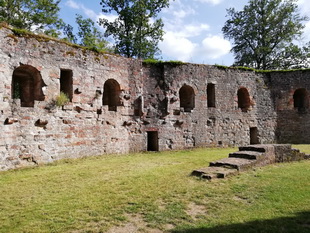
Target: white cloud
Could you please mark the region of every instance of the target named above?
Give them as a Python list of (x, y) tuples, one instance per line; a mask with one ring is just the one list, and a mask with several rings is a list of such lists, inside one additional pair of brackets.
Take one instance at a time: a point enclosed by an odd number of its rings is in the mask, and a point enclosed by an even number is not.
[(94, 11), (93, 10), (86, 7), (83, 4), (75, 2), (74, 0), (68, 0), (65, 4), (69, 7), (74, 9), (81, 10), (82, 10), (85, 15), (90, 18), (96, 22), (98, 22), (99, 18), (103, 18), (108, 19), (108, 21), (112, 22), (118, 17), (115, 15), (105, 15), (101, 13), (98, 14)]
[(80, 9), (79, 4), (72, 0), (69, 0), (64, 4), (71, 8), (75, 9), (79, 9), (79, 7)]
[(170, 24), (172, 25), (165, 27), (165, 31), (174, 33), (177, 37), (182, 37), (187, 38), (199, 36), (204, 32), (209, 30), (210, 26), (207, 24), (196, 24), (196, 23), (181, 25), (176, 25), (172, 23)]
[[(308, 16), (310, 13), (310, 7), (309, 0), (298, 0), (297, 3), (302, 16)], [(306, 22), (305, 21), (305, 26), (303, 36), (302, 34), (302, 38), (301, 45), (302, 45), (307, 42), (310, 41), (310, 21)]]
[(163, 41), (159, 43), (159, 47), (165, 55), (170, 56), (168, 57), (173, 57), (178, 60), (185, 61), (189, 61), (193, 54), (196, 49), (197, 45), (186, 38), (182, 37), (180, 37), (172, 32), (168, 32), (164, 35), (164, 39)]
[(196, 12), (193, 8), (188, 5), (184, 5), (181, 0), (177, 0), (170, 2), (169, 8), (164, 8), (162, 11), (163, 13), (173, 17), (175, 21), (178, 21), (183, 19), (188, 16), (197, 14), (196, 13)]
[(81, 10), (83, 11), (85, 15), (88, 15), (86, 16), (92, 19), (96, 19), (97, 18), (97, 14), (92, 10), (88, 8), (87, 8), (82, 4), (78, 3), (73, 0), (68, 0), (65, 4), (69, 7), (74, 9)]
[(217, 59), (225, 55), (229, 54), (231, 47), (231, 43), (227, 40), (220, 36), (215, 35), (211, 35), (205, 38), (199, 43), (195, 43), (187, 38), (178, 36), (178, 35), (172, 32), (169, 32), (164, 35), (164, 40), (158, 44), (164, 55), (165, 55), (174, 59), (183, 61), (188, 62), (193, 60), (198, 61), (203, 61), (207, 59)]
[(197, 1), (204, 3), (209, 3), (213, 5), (221, 4), (220, 3), (224, 0), (194, 0)]
[(202, 41), (202, 50), (204, 54), (205, 57), (213, 59), (216, 59), (229, 53), (231, 49), (231, 44), (227, 39), (226, 41), (223, 37), (215, 35), (216, 36), (210, 36), (206, 38)]
[[(159, 47), (165, 57), (183, 61), (186, 62), (192, 62), (193, 60), (198, 62), (204, 61), (207, 59), (216, 59), (229, 53), (231, 48), (231, 45), (229, 41), (225, 40), (220, 36), (209, 35), (207, 38), (204, 34), (211, 31), (210, 25), (206, 23), (196, 22), (196, 18), (192, 16), (198, 13), (193, 9), (189, 8), (189, 6), (179, 0), (177, 0), (171, 4), (170, 8), (164, 12), (164, 21), (165, 25), (164, 30), (166, 33), (163, 38), (163, 41), (159, 43)], [(217, 4), (221, 2), (221, 0), (216, 0), (208, 1), (204, 0), (203, 2), (208, 2), (213, 4)]]
[(101, 18), (107, 19), (110, 23), (111, 22), (116, 21), (114, 20), (118, 18), (118, 16), (116, 15), (105, 15), (101, 13), (102, 14), (97, 15), (97, 21)]
[(304, 14), (310, 13), (310, 7), (309, 0), (298, 0), (297, 3), (301, 12)]

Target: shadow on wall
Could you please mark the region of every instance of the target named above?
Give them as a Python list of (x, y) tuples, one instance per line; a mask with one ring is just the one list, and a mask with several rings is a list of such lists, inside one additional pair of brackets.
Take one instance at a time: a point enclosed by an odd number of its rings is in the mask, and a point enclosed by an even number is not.
[(219, 226), (208, 228), (204, 227), (198, 228), (188, 228), (181, 230), (172, 230), (171, 233), (220, 233), (218, 232), (227, 233), (306, 233), (310, 232), (310, 210), (305, 212), (301, 212), (292, 217), (286, 217), (278, 218), (267, 220), (260, 220), (249, 222), (244, 223), (234, 224)]
[(309, 127), (310, 118), (309, 105), (309, 95), (307, 90), (303, 88), (295, 90), (293, 94), (290, 98), (293, 105), (293, 109), (289, 109), (281, 110), (277, 112), (277, 127), (275, 132), (277, 144), (278, 143), (307, 144), (310, 143), (310, 139), (308, 131)]

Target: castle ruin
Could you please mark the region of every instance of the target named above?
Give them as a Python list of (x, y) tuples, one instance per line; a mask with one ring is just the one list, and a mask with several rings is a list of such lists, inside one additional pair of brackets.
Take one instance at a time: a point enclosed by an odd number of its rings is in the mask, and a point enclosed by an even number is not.
[[(116, 55), (102, 54), (43, 37), (29, 36), (16, 36), (9, 28), (0, 28), (0, 74), (1, 78), (0, 91), (0, 126), (1, 130), (0, 151), (0, 170), (4, 170), (49, 162), (60, 159), (112, 153), (123, 153), (143, 151), (157, 151), (216, 146), (244, 146), (248, 144), (287, 143), (310, 143), (310, 117), (309, 110), (310, 70), (259, 72), (205, 65), (169, 63), (148, 64), (139, 60), (124, 58)], [(70, 102), (62, 107), (57, 107), (54, 100), (63, 91), (69, 98)]]

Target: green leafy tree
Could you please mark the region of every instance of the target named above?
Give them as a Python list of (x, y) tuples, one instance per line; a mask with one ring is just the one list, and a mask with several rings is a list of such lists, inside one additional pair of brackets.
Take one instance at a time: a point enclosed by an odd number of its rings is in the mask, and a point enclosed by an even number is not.
[(137, 0), (133, 1), (127, 0), (101, 0), (102, 9), (103, 13), (109, 13), (116, 14), (118, 17), (113, 22), (109, 22), (107, 19), (101, 18), (98, 23), (105, 28), (105, 36), (111, 36), (115, 39), (116, 46), (115, 48), (116, 52), (127, 57), (133, 57), (146, 59), (147, 58), (152, 58), (159, 52), (158, 43), (163, 38), (163, 22), (158, 17), (159, 12), (164, 8), (169, 6), (169, 0)]
[(79, 44), (86, 47), (101, 51), (112, 51), (113, 49), (109, 44), (107, 40), (104, 39), (104, 35), (96, 28), (95, 23), (94, 21), (89, 18), (84, 19), (81, 15), (77, 14), (76, 17), (76, 23), (78, 27), (78, 31), (77, 34), (74, 34), (74, 29), (70, 24), (64, 25), (63, 30), (63, 34), (66, 36), (65, 39), (73, 43)]
[(309, 19), (300, 15), (298, 11), (298, 7), (295, 0), (249, 0), (248, 5), (245, 5), (242, 11), (236, 11), (233, 7), (227, 10), (229, 18), (222, 29), (225, 37), (233, 40), (233, 46), (232, 51), (235, 57), (235, 65), (247, 66), (259, 69), (275, 69), (282, 68), (303, 67), (306, 63), (305, 57), (307, 57), (307, 47), (301, 48), (293, 44), (294, 40), (300, 37), (304, 27), (303, 22)]
[(77, 34), (81, 41), (81, 45), (88, 47), (94, 48), (100, 50), (110, 50), (108, 43), (104, 38), (104, 35), (95, 27), (95, 23), (90, 18), (84, 19), (81, 15), (77, 15), (76, 20), (76, 22), (78, 26), (78, 32)]
[(53, 36), (58, 35), (57, 30), (63, 26), (62, 20), (58, 18), (58, 13), (60, 9), (58, 5), (59, 5), (60, 0), (0, 0), (0, 21), (4, 21), (12, 26), (17, 28), (24, 29), (32, 31), (37, 31), (45, 33)]
[(62, 29), (63, 31), (63, 33), (65, 37), (63, 39), (75, 44), (77, 44), (77, 38), (75, 34), (74, 33), (74, 29), (72, 25), (68, 24), (64, 24)]

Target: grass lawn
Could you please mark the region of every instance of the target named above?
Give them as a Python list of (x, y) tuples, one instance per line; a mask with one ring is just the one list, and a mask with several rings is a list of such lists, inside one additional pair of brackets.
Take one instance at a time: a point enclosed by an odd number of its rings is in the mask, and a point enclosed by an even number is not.
[[(228, 156), (229, 152), (237, 151), (234, 147), (226, 149), (198, 149), (187, 151), (152, 153), (145, 153), (129, 155), (112, 155), (60, 161), (49, 165), (5, 172), (0, 172), (0, 232), (110, 232), (151, 232), (155, 233), (164, 232), (182, 233), (189, 232), (197, 233), (202, 232), (274, 232), (295, 233), (310, 232), (310, 160), (306, 161), (271, 165), (263, 168), (258, 168), (224, 180), (217, 180), (210, 182), (189, 176), (192, 170), (208, 166), (209, 162)], [(295, 146), (310, 154), (310, 145)]]

